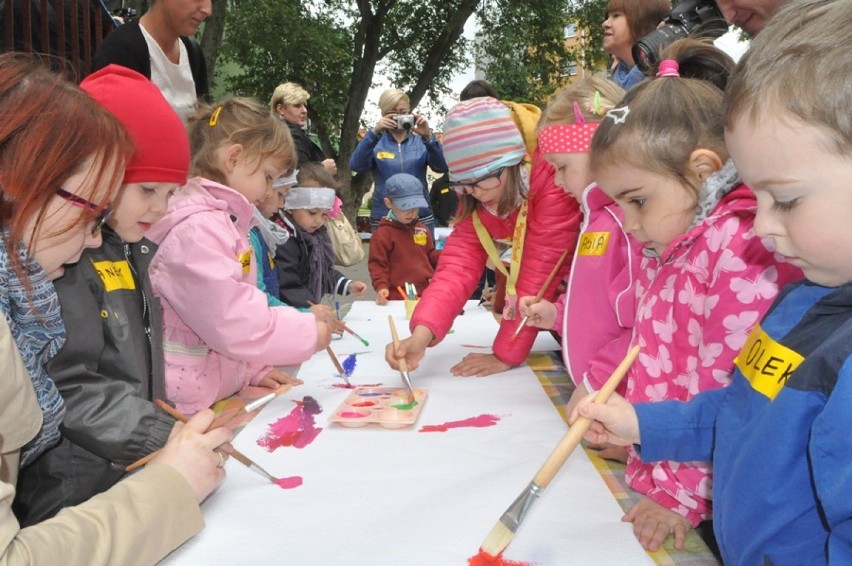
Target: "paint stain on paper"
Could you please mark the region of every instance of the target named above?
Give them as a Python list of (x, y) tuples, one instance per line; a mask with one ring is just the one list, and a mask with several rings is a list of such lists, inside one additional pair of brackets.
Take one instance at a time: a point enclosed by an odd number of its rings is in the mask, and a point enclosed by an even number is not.
[[(378, 387), (383, 387), (383, 383), (364, 384), (354, 385), (346, 385), (345, 383), (341, 384), (336, 383), (329, 386), (333, 389), (353, 389), (357, 387), (365, 388)], [(377, 396), (381, 395), (381, 393), (374, 394)]]
[(500, 420), (500, 416), (489, 414), (483, 414), (476, 417), (472, 417), (458, 421), (452, 421), (437, 425), (424, 425), (418, 432), (445, 432), (453, 428), (482, 428), (496, 425)]
[(275, 481), (276, 484), (283, 489), (293, 489), (302, 485), (303, 483), (303, 478), (300, 476), (290, 476), (292, 477), (280, 478)]
[(355, 354), (351, 354), (344, 359), (341, 365), (342, 365), (344, 372), (347, 377), (351, 377), (352, 376), (357, 364), (357, 359)]
[(315, 425), (315, 416), (323, 410), (312, 396), (305, 396), (302, 401), (294, 401), (296, 407), (286, 416), (281, 418), (267, 426), (267, 435), (257, 440), (257, 444), (270, 452), (282, 447), (288, 447), (303, 448), (310, 444), (323, 429)]
[(531, 563), (520, 561), (508, 560), (502, 557), (502, 553), (496, 556), (492, 556), (480, 548), (478, 554), (468, 559), (468, 566), (533, 566), (533, 563)]

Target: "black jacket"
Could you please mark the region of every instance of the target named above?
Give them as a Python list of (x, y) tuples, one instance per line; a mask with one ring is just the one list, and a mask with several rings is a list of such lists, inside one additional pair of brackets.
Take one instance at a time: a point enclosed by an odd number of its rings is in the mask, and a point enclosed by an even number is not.
[(312, 141), (305, 130), (298, 126), (285, 121), (289, 128), (293, 140), (297, 155), (299, 166), (307, 162), (321, 162), (326, 159), (320, 147)]

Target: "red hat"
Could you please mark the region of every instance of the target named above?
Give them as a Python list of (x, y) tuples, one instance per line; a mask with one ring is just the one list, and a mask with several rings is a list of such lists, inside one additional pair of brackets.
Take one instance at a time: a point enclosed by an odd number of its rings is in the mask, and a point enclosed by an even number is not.
[(180, 119), (155, 84), (136, 71), (114, 64), (110, 64), (85, 78), (80, 86), (87, 94), (115, 116), (127, 130), (136, 148), (134, 154), (126, 166), (124, 183), (155, 182), (173, 182), (181, 185), (186, 182), (189, 170), (190, 152), (187, 131)]

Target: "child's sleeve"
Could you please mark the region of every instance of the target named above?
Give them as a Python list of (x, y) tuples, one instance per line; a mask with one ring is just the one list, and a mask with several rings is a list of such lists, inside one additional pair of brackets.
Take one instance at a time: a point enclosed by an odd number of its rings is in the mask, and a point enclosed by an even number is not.
[(334, 268), (333, 273), (335, 280), (333, 291), (334, 294), (344, 296), (349, 294), (349, 287), (353, 280), (349, 278), (344, 275), (338, 270)]
[(374, 290), (389, 289), (389, 264), (391, 260), (391, 255), (393, 251), (393, 243), (390, 239), (386, 237), (387, 230), (380, 226), (373, 234), (370, 241), (369, 250), (368, 268)]

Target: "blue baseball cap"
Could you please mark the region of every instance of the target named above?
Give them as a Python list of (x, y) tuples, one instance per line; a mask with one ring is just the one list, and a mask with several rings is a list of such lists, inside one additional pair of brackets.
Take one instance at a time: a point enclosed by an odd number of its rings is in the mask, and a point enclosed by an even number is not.
[(402, 210), (410, 210), (416, 208), (426, 208), (429, 206), (423, 195), (424, 191), (424, 187), (421, 181), (416, 177), (410, 174), (404, 173), (399, 173), (389, 177), (385, 183), (385, 189), (386, 197), (391, 200), (394, 206)]

